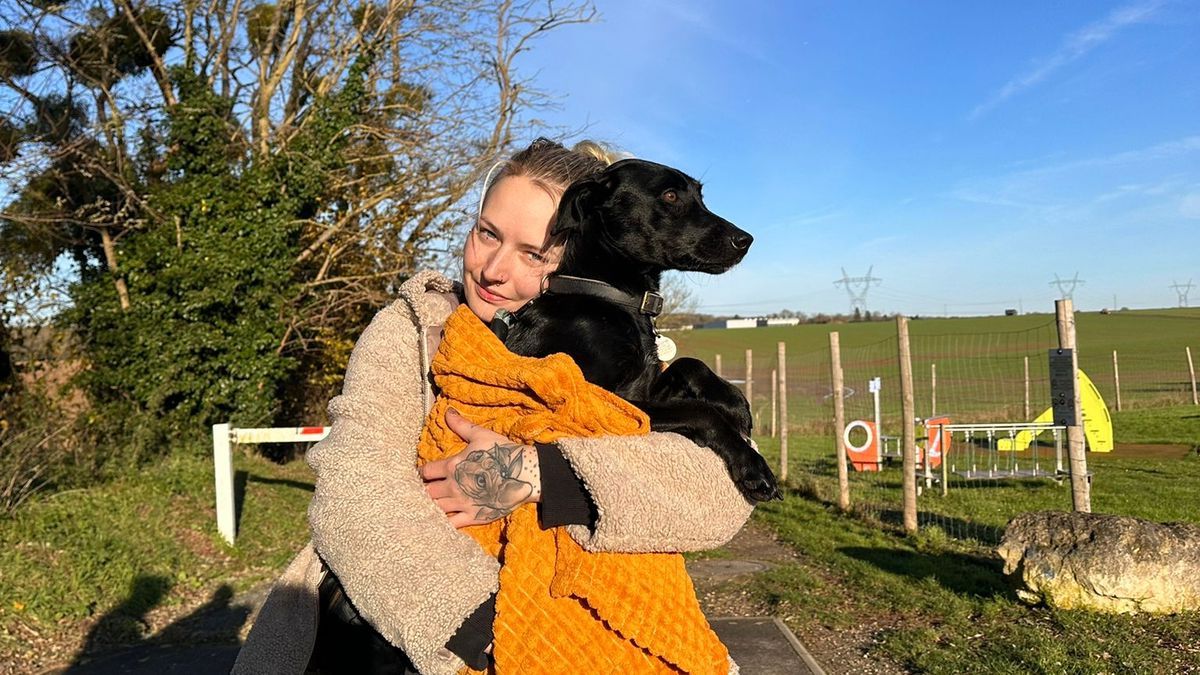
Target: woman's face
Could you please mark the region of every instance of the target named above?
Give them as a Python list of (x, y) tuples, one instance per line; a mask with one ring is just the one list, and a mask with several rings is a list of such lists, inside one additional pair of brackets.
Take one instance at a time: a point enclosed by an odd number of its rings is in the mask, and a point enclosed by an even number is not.
[(485, 322), (490, 322), (499, 308), (514, 312), (541, 293), (543, 278), (556, 268), (562, 246), (549, 246), (548, 233), (557, 209), (557, 200), (525, 176), (506, 176), (494, 183), (484, 202), (480, 219), (468, 235), (463, 256), (463, 279), (466, 301), (470, 309)]

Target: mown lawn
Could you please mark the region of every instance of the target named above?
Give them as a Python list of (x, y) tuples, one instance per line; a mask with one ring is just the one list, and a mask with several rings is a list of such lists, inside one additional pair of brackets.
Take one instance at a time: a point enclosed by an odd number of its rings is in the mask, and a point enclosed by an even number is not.
[[(1184, 348), (1190, 345), (1195, 359), (1200, 360), (1200, 331), (1200, 308), (1138, 310), (1102, 315), (1096, 312), (1077, 312), (1077, 334), (1082, 367), (1100, 372), (1111, 367), (1111, 352), (1117, 350), (1122, 358), (1173, 361), (1183, 359), (1179, 373), (1186, 378), (1187, 370)], [(681, 354), (691, 355), (711, 363), (716, 353), (722, 354), (727, 377), (744, 372), (744, 350), (752, 349), (757, 358), (775, 354), (777, 342), (786, 342), (789, 357), (814, 352), (828, 352), (828, 332), (840, 332), (842, 350), (863, 348), (893, 338), (896, 333), (894, 320), (874, 322), (814, 324), (746, 329), (701, 329), (670, 332), (671, 337), (679, 344)], [(1042, 337), (1044, 328), (1056, 340), (1052, 303), (1045, 313), (1009, 317), (1001, 316), (966, 318), (915, 318), (910, 320), (910, 333), (913, 339), (929, 345), (937, 344), (936, 338), (958, 336), (965, 340), (981, 336), (991, 336), (991, 342), (980, 337), (974, 346), (980, 350), (1013, 342), (1005, 337), (1030, 332)], [(1131, 364), (1131, 369), (1121, 368), (1122, 377), (1135, 377), (1138, 364)]]
[[(903, 537), (892, 528), (899, 503), (898, 472), (885, 473), (855, 487), (855, 504), (875, 504), (867, 519), (835, 513), (830, 438), (795, 435), (792, 440), (791, 491), (786, 502), (762, 506), (756, 516), (803, 555), (799, 561), (772, 570), (756, 582), (754, 591), (799, 631), (810, 622), (836, 627), (872, 622), (890, 626), (879, 645), (880, 655), (928, 672), (1181, 672), (1200, 668), (1200, 620), (1196, 617), (1113, 617), (1026, 607), (1016, 601), (989, 549), (1007, 520), (1025, 509), (1069, 507), (1069, 490), (1046, 480), (951, 490), (947, 498), (931, 490), (920, 497), (923, 529), (918, 537)], [(144, 627), (135, 618), (158, 607), (194, 607), (223, 585), (236, 592), (274, 576), (307, 538), (305, 515), (313, 477), (302, 461), (282, 466), (240, 452), (234, 460), (245, 492), (237, 547), (227, 547), (215, 532), (211, 463), (203, 458), (176, 458), (96, 488), (38, 496), (0, 523), (0, 662), (23, 659), (33, 634), (48, 637), (77, 633), (99, 617), (127, 614), (128, 638), (135, 641)], [(1118, 444), (1164, 440), (1178, 444), (1159, 453), (1091, 455), (1094, 510), (1161, 520), (1200, 521), (1200, 434), (1194, 421), (1195, 407), (1128, 412), (1115, 416)], [(761, 437), (764, 452), (777, 459), (777, 443)]]
[(1166, 408), (1145, 408), (1111, 413), (1113, 423), (1114, 439), (1117, 444), (1179, 444), (1194, 447), (1200, 447), (1200, 407), (1193, 405), (1180, 405)]
[(175, 458), (102, 486), (47, 495), (30, 500), (12, 516), (0, 521), (0, 659), (23, 652), (31, 629), (42, 636), (71, 631), (73, 625), (104, 615), (119, 606), (133, 618), (157, 607), (191, 603), (225, 583), (235, 592), (274, 576), (307, 539), (306, 509), (313, 483), (310, 470), (302, 461), (280, 466), (254, 456), (238, 453), (234, 463), (245, 495), (237, 547), (228, 547), (216, 533), (212, 463), (201, 458)]
[[(935, 487), (918, 498), (920, 532), (911, 538), (898, 531), (901, 475), (896, 467), (877, 474), (850, 473), (853, 515), (840, 514), (835, 507), (837, 485), (832, 440), (823, 435), (789, 438), (789, 494), (785, 502), (760, 505), (755, 516), (803, 555), (799, 561), (779, 567), (757, 578), (754, 591), (799, 633), (815, 625), (844, 629), (863, 624), (888, 626), (875, 648), (879, 657), (893, 659), (921, 673), (1200, 673), (1200, 612), (1166, 617), (1109, 615), (1026, 606), (1017, 600), (993, 552), (1008, 519), (1030, 510), (1071, 508), (1070, 487), (1047, 480), (989, 481), (969, 486), (952, 481), (946, 497)], [(1171, 409), (1124, 412), (1113, 419), (1119, 449), (1111, 454), (1088, 453), (1093, 511), (1135, 516), (1150, 520), (1200, 522), (1200, 426), (1195, 423), (1200, 408), (1181, 406)], [(759, 448), (777, 465), (778, 441), (762, 437)]]
[(784, 502), (762, 505), (755, 515), (804, 556), (798, 561), (778, 567), (757, 579), (754, 591), (799, 633), (813, 625), (847, 629), (864, 623), (887, 626), (875, 647), (878, 657), (892, 659), (920, 673), (1176, 673), (1200, 671), (1200, 612), (1176, 616), (1110, 616), (1089, 612), (1031, 608), (1018, 601), (1001, 573), (1001, 563), (987, 551), (934, 534), (906, 537), (835, 512), (833, 508), (792, 493)]

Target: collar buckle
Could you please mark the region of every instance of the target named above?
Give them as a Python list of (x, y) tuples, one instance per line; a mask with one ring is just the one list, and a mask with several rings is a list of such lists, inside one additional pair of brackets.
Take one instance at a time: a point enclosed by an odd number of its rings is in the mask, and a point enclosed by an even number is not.
[(639, 309), (639, 311), (654, 318), (662, 312), (664, 305), (664, 300), (661, 295), (652, 291), (648, 291), (644, 293)]

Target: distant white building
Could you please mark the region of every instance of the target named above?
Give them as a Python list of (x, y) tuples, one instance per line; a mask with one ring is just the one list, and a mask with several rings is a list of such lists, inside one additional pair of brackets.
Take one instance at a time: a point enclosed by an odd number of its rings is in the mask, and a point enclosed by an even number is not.
[(712, 328), (717, 329), (730, 328), (753, 328), (758, 326), (761, 319), (751, 318), (745, 319), (727, 319), (717, 320), (703, 324), (698, 328)]
[(787, 318), (774, 318), (753, 317), (749, 318), (725, 319), (711, 321), (694, 327), (701, 329), (729, 329), (777, 326), (797, 326), (800, 322), (799, 317)]

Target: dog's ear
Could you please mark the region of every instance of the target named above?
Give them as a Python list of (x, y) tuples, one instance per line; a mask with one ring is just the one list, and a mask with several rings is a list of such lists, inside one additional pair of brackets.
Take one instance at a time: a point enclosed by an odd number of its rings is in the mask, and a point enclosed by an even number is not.
[(570, 185), (564, 193), (560, 201), (555, 223), (550, 232), (551, 236), (568, 235), (582, 228), (587, 220), (595, 215), (595, 210), (609, 190), (598, 177), (580, 180)]

